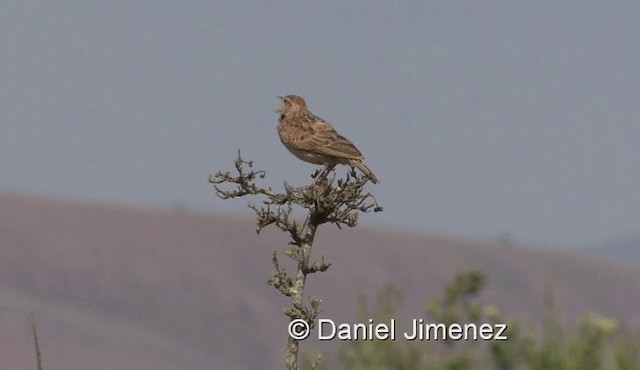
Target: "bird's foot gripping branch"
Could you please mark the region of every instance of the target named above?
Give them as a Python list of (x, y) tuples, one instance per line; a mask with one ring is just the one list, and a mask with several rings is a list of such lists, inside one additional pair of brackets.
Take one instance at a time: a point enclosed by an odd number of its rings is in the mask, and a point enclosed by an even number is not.
[[(320, 176), (319, 171), (314, 174), (315, 181), (306, 186), (294, 187), (285, 182), (281, 192), (274, 191), (271, 187), (262, 187), (255, 182), (265, 178), (266, 172), (254, 169), (252, 161), (244, 161), (239, 150), (235, 164), (235, 171), (220, 171), (210, 177), (209, 181), (213, 186), (218, 197), (224, 199), (252, 196), (259, 198), (259, 203), (251, 201), (248, 206), (257, 214), (257, 232), (272, 224), (290, 236), (290, 242), (283, 253), (297, 263), (297, 270), (292, 275), (279, 263), (277, 250), (273, 252), (272, 261), (274, 272), (268, 283), (290, 299), (290, 305), (283, 310), (290, 321), (303, 319), (311, 328), (315, 326), (315, 320), (319, 312), (320, 298), (310, 298), (305, 303), (304, 292), (306, 279), (309, 274), (327, 271), (331, 264), (325, 261), (324, 256), (317, 260), (311, 259), (311, 252), (317, 228), (326, 223), (335, 224), (339, 229), (343, 226), (356, 227), (360, 213), (378, 212), (382, 210), (372, 194), (363, 190), (369, 179), (366, 175), (361, 175), (352, 170), (343, 178), (336, 178), (335, 172), (331, 171)], [(297, 365), (299, 340), (289, 337), (287, 342), (285, 363), (288, 369), (298, 369)], [(303, 220), (296, 220), (293, 214), (295, 209), (302, 209), (305, 215)]]

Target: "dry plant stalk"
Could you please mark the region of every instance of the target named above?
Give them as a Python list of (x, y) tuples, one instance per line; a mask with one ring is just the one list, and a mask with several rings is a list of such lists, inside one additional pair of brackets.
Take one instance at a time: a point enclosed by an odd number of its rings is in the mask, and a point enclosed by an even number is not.
[(34, 348), (36, 360), (37, 368), (39, 370), (43, 370), (42, 359), (38, 333), (37, 328), (36, 321), (34, 313), (30, 313), (30, 320), (31, 332)]
[[(356, 227), (360, 213), (378, 212), (382, 210), (373, 196), (362, 189), (369, 180), (366, 176), (360, 175), (352, 169), (344, 179), (336, 179), (335, 171), (317, 171), (313, 176), (314, 180), (309, 186), (293, 187), (285, 182), (281, 193), (274, 191), (271, 187), (265, 188), (256, 184), (256, 180), (265, 178), (266, 173), (261, 170), (253, 170), (253, 161), (244, 161), (239, 150), (235, 163), (235, 173), (219, 171), (208, 179), (220, 199), (228, 199), (249, 196), (257, 197), (261, 200), (259, 205), (251, 201), (248, 206), (253, 209), (257, 217), (257, 232), (268, 226), (273, 225), (289, 235), (291, 239), (283, 254), (297, 262), (297, 268), (294, 274), (290, 274), (279, 262), (277, 250), (273, 252), (272, 259), (274, 270), (272, 278), (267, 283), (291, 300), (291, 304), (284, 308), (284, 314), (292, 320), (304, 319), (312, 329), (319, 311), (320, 299), (312, 296), (305, 304), (304, 293), (306, 279), (309, 274), (327, 271), (331, 264), (325, 261), (324, 256), (319, 260), (311, 260), (311, 252), (316, 232), (319, 226), (329, 223), (341, 228), (343, 226)], [(289, 337), (286, 348), (285, 362), (287, 370), (298, 370), (299, 340)], [(304, 221), (295, 220), (292, 215), (295, 206), (301, 208), (307, 213)]]

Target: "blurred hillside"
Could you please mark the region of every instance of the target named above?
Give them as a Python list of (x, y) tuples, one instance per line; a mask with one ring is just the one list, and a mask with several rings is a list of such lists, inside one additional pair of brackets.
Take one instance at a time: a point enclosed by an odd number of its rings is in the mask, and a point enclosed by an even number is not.
[[(26, 317), (32, 310), (37, 317), (45, 369), (259, 369), (279, 368), (286, 336), (286, 321), (280, 310), (285, 303), (266, 283), (271, 274), (270, 256), (274, 249), (282, 250), (287, 238), (270, 229), (257, 236), (252, 219), (194, 213), (186, 210), (141, 209), (3, 194), (0, 198), (0, 357), (4, 368), (20, 369), (33, 368), (34, 364)], [(574, 253), (511, 245), (481, 243), (366, 228), (366, 216), (358, 230), (320, 229), (314, 255), (325, 255), (333, 264), (328, 272), (310, 279), (307, 293), (322, 297), (322, 316), (351, 323), (357, 319), (357, 295), (373, 296), (390, 282), (404, 291), (404, 311), (400, 319), (424, 316), (425, 300), (440, 296), (443, 284), (460, 271), (479, 269), (487, 273), (490, 284), (480, 300), (498, 304), (506, 313), (534, 323), (541, 319), (545, 293), (552, 292), (560, 316), (569, 319), (588, 312), (619, 319), (629, 328), (640, 328), (640, 272)], [(337, 343), (303, 344), (304, 351), (313, 348), (331, 350)]]
[(640, 237), (630, 237), (620, 238), (606, 242), (600, 243), (596, 246), (590, 246), (584, 250), (586, 253), (599, 258), (605, 259), (614, 263), (636, 268), (640, 262)]

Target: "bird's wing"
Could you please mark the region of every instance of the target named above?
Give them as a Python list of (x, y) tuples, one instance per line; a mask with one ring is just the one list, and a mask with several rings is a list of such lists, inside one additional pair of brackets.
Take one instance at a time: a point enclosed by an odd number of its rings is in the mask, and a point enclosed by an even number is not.
[(318, 117), (313, 116), (309, 121), (306, 128), (300, 127), (301, 133), (300, 138), (305, 138), (298, 141), (299, 147), (305, 150), (322, 155), (330, 156), (349, 159), (362, 159), (363, 155), (350, 141), (341, 135), (327, 122)]

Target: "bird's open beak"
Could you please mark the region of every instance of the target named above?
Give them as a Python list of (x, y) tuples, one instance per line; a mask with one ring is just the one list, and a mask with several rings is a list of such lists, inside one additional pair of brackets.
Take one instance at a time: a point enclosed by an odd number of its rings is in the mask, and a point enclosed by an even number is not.
[[(276, 113), (282, 113), (282, 107), (278, 108), (280, 109), (275, 110)], [(284, 99), (284, 97), (282, 96), (278, 96), (276, 97), (283, 101)]]

